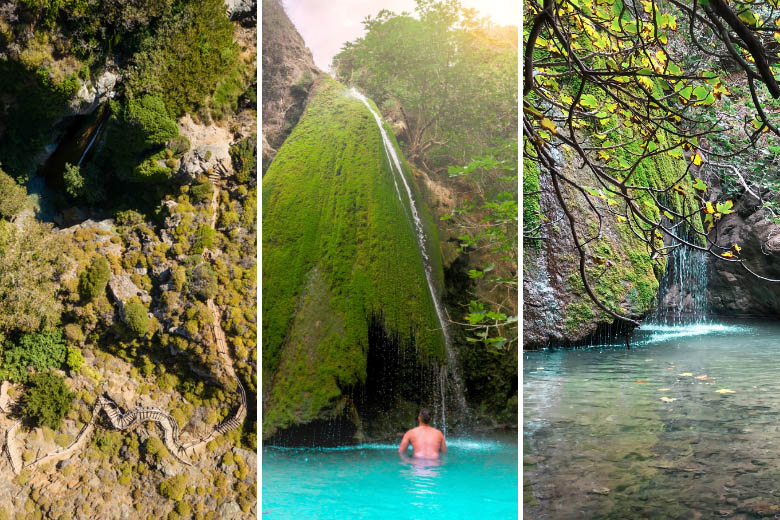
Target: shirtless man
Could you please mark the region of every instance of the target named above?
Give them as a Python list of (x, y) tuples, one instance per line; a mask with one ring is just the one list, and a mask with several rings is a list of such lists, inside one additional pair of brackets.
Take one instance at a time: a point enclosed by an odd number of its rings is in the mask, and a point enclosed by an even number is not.
[(445, 438), (440, 430), (429, 426), (431, 415), (429, 409), (423, 408), (418, 415), (418, 427), (411, 429), (404, 435), (399, 449), (399, 453), (406, 454), (410, 442), (413, 448), (415, 458), (438, 459), (439, 452), (444, 453), (447, 451)]

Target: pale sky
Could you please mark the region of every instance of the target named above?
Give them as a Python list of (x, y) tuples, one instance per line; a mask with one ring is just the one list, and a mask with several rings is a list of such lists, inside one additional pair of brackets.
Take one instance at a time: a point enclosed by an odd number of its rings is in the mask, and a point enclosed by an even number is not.
[[(416, 3), (412, 0), (282, 0), (285, 10), (303, 38), (308, 48), (312, 51), (315, 63), (322, 71), (329, 71), (332, 59), (341, 49), (343, 44), (364, 35), (363, 21), (367, 15), (375, 16), (382, 9), (387, 9), (396, 13), (407, 11), (413, 14)], [(497, 25), (519, 25), (519, 0), (461, 0), (462, 7), (475, 9), (483, 16), (489, 16)]]

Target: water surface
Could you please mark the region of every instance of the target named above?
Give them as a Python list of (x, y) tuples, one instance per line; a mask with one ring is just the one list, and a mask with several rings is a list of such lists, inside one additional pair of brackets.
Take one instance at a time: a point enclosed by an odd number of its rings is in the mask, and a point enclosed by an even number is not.
[(636, 335), (631, 351), (618, 347), (596, 347), (572, 350), (551, 350), (524, 354), (523, 374), (524, 430), (524, 511), (526, 518), (566, 519), (573, 518), (748, 518), (780, 515), (780, 323), (744, 321), (680, 326), (649, 325)]
[(262, 519), (285, 519), (439, 519), (516, 518), (518, 513), (518, 452), (516, 435), (477, 439), (454, 439), (448, 441), (448, 453), (439, 461), (411, 461), (400, 459), (397, 444), (368, 444), (359, 446), (324, 449), (289, 449), (267, 447), (263, 448), (262, 499)]

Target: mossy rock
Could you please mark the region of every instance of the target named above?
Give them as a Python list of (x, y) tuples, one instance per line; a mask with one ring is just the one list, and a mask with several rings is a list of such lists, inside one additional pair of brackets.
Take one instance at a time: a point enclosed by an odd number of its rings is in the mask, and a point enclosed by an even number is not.
[[(426, 279), (425, 270), (401, 178), (394, 180), (376, 121), (364, 104), (333, 79), (325, 78), (315, 88), (304, 115), (277, 154), (263, 179), (263, 383), (267, 393), (264, 411), (263, 436), (267, 439), (279, 430), (319, 419), (330, 419), (349, 413), (347, 390), (365, 382), (369, 316), (381, 312), (387, 330), (413, 340), (421, 357), (440, 360), (444, 358), (444, 339)], [(405, 181), (412, 187), (425, 231), (434, 280), (441, 286), (443, 277), (436, 229), (405, 163)]]

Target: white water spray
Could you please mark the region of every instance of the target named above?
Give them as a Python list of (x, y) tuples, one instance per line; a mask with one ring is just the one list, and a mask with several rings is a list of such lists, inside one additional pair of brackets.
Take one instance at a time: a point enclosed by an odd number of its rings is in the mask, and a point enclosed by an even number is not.
[(105, 123), (105, 118), (100, 124), (96, 130), (90, 141), (82, 154), (77, 164), (78, 167), (82, 164), (83, 160), (91, 148), (100, 133), (101, 128)]
[[(445, 341), (445, 346), (448, 358), (448, 364), (454, 368), (456, 365), (456, 357), (452, 347), (451, 342), (442, 307), (435, 290), (432, 278), (432, 271), (426, 246), (424, 229), (409, 185), (403, 173), (402, 167), (394, 146), (385, 129), (380, 116), (372, 107), (365, 96), (352, 87), (348, 93), (364, 104), (373, 116), (379, 129), (383, 141), (384, 149), (390, 165), (394, 183), (399, 200), (406, 211), (400, 192), (397, 180), (398, 177), (404, 185), (412, 215), (419, 247), (423, 260), (426, 279)], [(453, 382), (456, 388), (456, 399), (462, 413), (467, 413), (468, 410), (463, 391), (463, 386), (458, 373), (453, 369), (451, 373)], [(441, 381), (442, 414), (445, 432), (446, 430), (445, 383)]]

